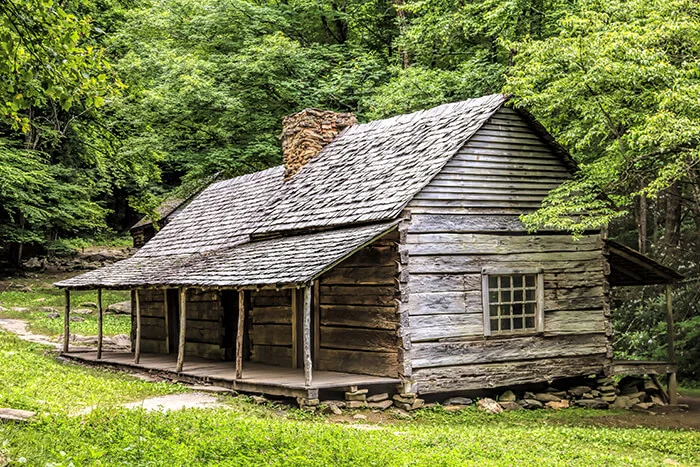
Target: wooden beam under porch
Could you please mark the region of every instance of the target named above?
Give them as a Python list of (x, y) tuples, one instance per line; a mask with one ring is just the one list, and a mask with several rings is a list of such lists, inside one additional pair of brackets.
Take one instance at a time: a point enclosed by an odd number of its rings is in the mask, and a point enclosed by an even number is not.
[(319, 390), (349, 391), (352, 386), (366, 387), (400, 384), (400, 379), (330, 371), (314, 371), (312, 383), (307, 387), (303, 368), (294, 369), (250, 362), (246, 362), (243, 368), (242, 378), (237, 379), (234, 362), (210, 360), (196, 357), (188, 357), (182, 372), (177, 372), (177, 355), (142, 353), (138, 364), (134, 362), (134, 354), (130, 352), (103, 352), (100, 361), (94, 351), (62, 353), (63, 356), (82, 363), (110, 366), (125, 369), (140, 369), (175, 379), (193, 383), (210, 383), (247, 393), (292, 397), (317, 398)]

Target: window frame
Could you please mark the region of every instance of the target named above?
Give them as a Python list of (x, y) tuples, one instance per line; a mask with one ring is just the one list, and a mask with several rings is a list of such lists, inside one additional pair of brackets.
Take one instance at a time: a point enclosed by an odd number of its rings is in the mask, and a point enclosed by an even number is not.
[[(482, 268), (482, 290), (483, 320), (484, 336), (489, 337), (503, 337), (544, 334), (544, 276), (542, 268), (510, 268), (506, 269), (498, 268)], [(535, 314), (535, 329), (524, 329), (508, 332), (492, 332), (490, 320), (489, 276), (513, 276), (515, 275), (536, 275), (535, 286), (536, 286), (535, 297), (536, 301)]]

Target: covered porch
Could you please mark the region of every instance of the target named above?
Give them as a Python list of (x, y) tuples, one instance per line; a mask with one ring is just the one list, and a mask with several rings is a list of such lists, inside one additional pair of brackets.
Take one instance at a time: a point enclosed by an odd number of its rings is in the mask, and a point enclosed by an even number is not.
[[(668, 356), (666, 361), (618, 360), (612, 360), (611, 373), (615, 375), (649, 375), (654, 383), (658, 386), (668, 403), (674, 405), (678, 403), (678, 399), (676, 375), (677, 370), (674, 343), (675, 336), (672, 297), (673, 284), (684, 278), (680, 274), (656, 262), (635, 250), (613, 241), (606, 240), (605, 249), (605, 255), (610, 268), (608, 279), (611, 286), (630, 286), (665, 285)], [(667, 376), (667, 392), (664, 391), (657, 377), (663, 375)]]
[(224, 387), (243, 392), (312, 399), (317, 399), (320, 391), (338, 392), (400, 384), (401, 379), (331, 371), (314, 371), (312, 381), (307, 385), (304, 370), (250, 362), (246, 362), (240, 376), (236, 376), (236, 369), (228, 362), (192, 357), (188, 358), (182, 369), (178, 371), (177, 355), (146, 353), (140, 356), (139, 362), (134, 362), (134, 354), (130, 352), (103, 352), (99, 359), (96, 351), (83, 351), (75, 350), (62, 355), (80, 363), (106, 365), (123, 369), (137, 369), (191, 383), (206, 383)]
[[(399, 384), (398, 321), (395, 284), (397, 271), (396, 222), (246, 243), (227, 250), (185, 257), (135, 257), (55, 285), (65, 288), (64, 342), (63, 355), (79, 361), (154, 371), (202, 382), (212, 381), (239, 391), (316, 399), (319, 390)], [(132, 296), (132, 352), (121, 353), (102, 352), (102, 289), (130, 289)], [(70, 290), (90, 288), (98, 290), (98, 346), (96, 352), (82, 352), (70, 344)]]

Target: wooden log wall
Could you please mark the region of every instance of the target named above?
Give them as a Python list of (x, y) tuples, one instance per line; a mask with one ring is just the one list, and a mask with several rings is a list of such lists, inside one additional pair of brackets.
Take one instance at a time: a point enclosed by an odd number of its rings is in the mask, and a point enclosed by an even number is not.
[[(410, 218), (399, 227), (405, 238), (401, 247), (401, 257), (407, 256), (407, 274), (403, 275), (401, 286), (410, 294), (400, 307), (408, 322), (407, 345), (410, 367), (406, 370), (422, 392), (442, 392), (508, 386), (600, 372), (611, 362), (608, 284), (605, 276), (607, 264), (602, 254), (603, 243), (599, 233), (589, 233), (576, 242), (566, 233), (548, 231), (529, 236), (518, 218), (520, 214), (536, 209), (549, 190), (568, 178), (566, 166), (514, 110), (500, 109), (408, 206)], [(544, 273), (545, 330), (543, 335), (484, 337), (481, 274), (483, 267), (504, 269), (515, 268), (541, 268)]]
[(187, 296), (186, 313), (187, 317), (185, 339), (185, 363), (188, 356), (197, 356), (210, 359), (223, 360), (225, 356), (225, 350), (223, 346), (224, 331), (223, 318), (224, 313), (221, 299), (221, 295), (218, 291), (195, 289), (187, 289)]
[(252, 293), (252, 308), (250, 312), (250, 327), (251, 361), (287, 367), (292, 367), (292, 292), (289, 288), (280, 290), (262, 290)]
[[(195, 289), (187, 289), (187, 314), (185, 351), (187, 356), (195, 356), (213, 359), (224, 359), (224, 350), (221, 346), (223, 337), (223, 310), (218, 292)], [(166, 335), (164, 294), (162, 289), (139, 289), (142, 331), (141, 347), (142, 353), (167, 353), (166, 342)], [(132, 335), (135, 335), (135, 320), (132, 320)]]
[[(141, 353), (167, 353), (165, 338), (166, 336), (166, 331), (164, 309), (164, 292), (160, 289), (139, 289), (138, 293), (140, 308), (142, 329), (141, 336)], [(132, 334), (135, 340), (136, 326), (136, 321), (132, 316)]]
[(320, 331), (319, 353), (317, 357), (318, 369), (395, 377), (398, 373), (399, 361), (397, 330), (398, 326), (396, 277), (398, 273), (398, 232), (393, 232), (364, 248), (320, 277), (319, 283), (320, 287), (319, 299)]

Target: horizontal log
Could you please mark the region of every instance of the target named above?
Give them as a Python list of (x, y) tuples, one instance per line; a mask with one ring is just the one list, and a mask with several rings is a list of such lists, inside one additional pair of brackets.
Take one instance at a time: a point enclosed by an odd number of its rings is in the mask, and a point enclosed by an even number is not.
[(496, 231), (509, 232), (525, 232), (525, 227), (516, 215), (485, 216), (471, 215), (438, 215), (422, 214), (412, 216), (409, 226), (409, 234), (413, 232), (490, 232)]
[(474, 200), (483, 198), (490, 199), (507, 199), (512, 200), (522, 196), (525, 199), (537, 197), (538, 200), (542, 200), (548, 195), (550, 190), (546, 185), (542, 185), (532, 188), (524, 188), (520, 186), (510, 187), (492, 183), (468, 183), (439, 181), (425, 187), (416, 197), (431, 199), (452, 199), (457, 198)]
[(223, 360), (225, 357), (225, 350), (218, 345), (214, 344), (194, 342), (185, 342), (185, 368), (187, 365), (187, 356), (194, 356), (208, 359), (219, 360)]
[(563, 163), (555, 156), (551, 152), (543, 151), (518, 151), (510, 152), (479, 149), (476, 148), (472, 149), (466, 148), (456, 153), (451, 160), (455, 161), (470, 161), (527, 163), (556, 165), (564, 167)]
[(252, 301), (253, 307), (282, 306), (287, 306), (291, 311), (291, 294), (288, 289), (278, 291), (276, 294), (260, 294), (264, 291), (253, 292), (252, 297)]
[(164, 302), (143, 302), (139, 299), (141, 316), (146, 317), (158, 318), (163, 319), (164, 315)]
[(599, 235), (587, 235), (576, 241), (569, 235), (503, 235), (444, 233), (409, 233), (406, 240), (409, 255), (444, 255), (467, 254), (502, 254), (546, 252), (556, 252), (560, 253), (588, 251), (602, 251), (602, 241)]
[(387, 245), (377, 245), (373, 244), (360, 250), (339, 264), (338, 267), (369, 266), (392, 266), (397, 259), (397, 247), (395, 244)]
[(505, 207), (493, 206), (487, 207), (481, 206), (463, 207), (430, 206), (410, 205), (406, 207), (414, 215), (451, 215), (455, 216), (462, 215), (494, 216), (503, 215), (521, 215), (536, 211), (540, 207), (530, 207), (522, 205), (515, 207)]
[(408, 266), (409, 273), (480, 273), (484, 267), (488, 267), (508, 269), (541, 268), (552, 272), (580, 270), (587, 271), (602, 271), (602, 256), (600, 251), (581, 251), (579, 252), (556, 252), (522, 253), (495, 255), (438, 255), (412, 256)]
[(188, 289), (187, 296), (187, 302), (208, 302), (219, 303), (219, 291), (204, 291), (200, 289)]
[(337, 371), (378, 376), (396, 377), (398, 373), (398, 358), (396, 352), (367, 352), (332, 349), (327, 349), (321, 348), (319, 354), (318, 370)]
[(476, 142), (482, 142), (490, 144), (512, 144), (528, 148), (532, 147), (537, 149), (546, 148), (546, 144), (540, 140), (531, 138), (529, 135), (524, 137), (518, 136), (509, 136), (505, 134), (492, 135), (482, 134), (478, 132), (473, 136), (471, 137), (468, 144)]
[[(408, 287), (411, 293), (436, 292), (460, 292), (466, 290), (464, 275), (460, 274), (415, 274), (409, 276)], [(479, 281), (482, 275), (478, 275)], [(477, 276), (472, 274), (472, 277)]]
[(188, 319), (194, 319), (216, 321), (220, 321), (223, 317), (223, 309), (218, 302), (190, 302), (188, 301), (186, 305), (186, 312)]
[(417, 293), (411, 293), (408, 304), (409, 314), (414, 315), (457, 314), (462, 313), (481, 313), (483, 308), (481, 292), (481, 288), (479, 287), (474, 289), (457, 292)]
[(322, 275), (320, 278), (321, 285), (330, 285), (334, 284), (345, 285), (374, 285), (393, 286), (395, 275), (398, 273), (397, 266), (372, 267), (354, 267), (348, 268), (340, 267), (336, 267)]
[(530, 185), (531, 188), (543, 187), (550, 188), (555, 188), (561, 184), (559, 178), (535, 178), (522, 174), (511, 176), (482, 174), (478, 175), (462, 171), (450, 171), (448, 172), (442, 172), (436, 175), (430, 184), (454, 186), (454, 182), (466, 187), (476, 187), (480, 186), (489, 187), (507, 187), (511, 186), (518, 187), (522, 184)]
[(603, 309), (596, 310), (565, 310), (545, 312), (545, 335), (552, 335), (575, 334), (596, 333), (604, 333), (608, 332), (608, 320)]
[[(541, 203), (547, 193), (541, 193), (528, 194), (521, 192), (513, 192), (505, 194), (487, 193), (482, 192), (478, 193), (469, 193), (441, 190), (433, 191), (428, 187), (413, 198), (413, 200), (429, 201), (437, 205), (470, 205), (485, 206), (494, 204), (497, 205), (503, 205), (505, 201), (512, 202), (523, 202), (530, 203), (532, 202)], [(421, 204), (412, 202), (412, 206)], [(442, 202), (442, 204), (436, 204), (434, 203)], [(447, 204), (443, 202), (452, 202)]]
[(324, 326), (335, 326), (360, 327), (374, 329), (382, 329), (395, 330), (398, 325), (398, 316), (396, 313), (396, 307), (378, 308), (379, 307), (370, 308), (362, 307), (358, 309), (338, 306), (326, 306), (322, 305), (320, 311), (320, 323)]
[(214, 344), (219, 346), (222, 344), (223, 334), (223, 328), (221, 323), (210, 321), (188, 319), (187, 320), (185, 333), (187, 341)]
[(396, 331), (390, 330), (338, 327), (320, 326), (320, 344), (321, 348), (325, 348), (368, 351), (388, 351), (386, 352), (396, 351), (397, 343)]
[(411, 342), (423, 342), (449, 338), (483, 336), (483, 315), (480, 313), (474, 313), (470, 314), (462, 313), (463, 314), (446, 315), (414, 315), (409, 317), (410, 338)]
[(141, 353), (151, 353), (164, 354), (168, 353), (164, 339), (153, 339), (142, 336), (141, 343)]
[(367, 305), (390, 306), (394, 305), (396, 298), (393, 293), (388, 295), (333, 295), (323, 294), (320, 298), (320, 303), (323, 305)]
[(252, 348), (251, 360), (255, 362), (285, 367), (291, 367), (292, 363), (292, 348), (290, 347), (259, 345), (254, 345)]
[(511, 126), (500, 128), (494, 128), (487, 125), (483, 125), (474, 136), (488, 136), (496, 138), (503, 137), (524, 139), (541, 144), (545, 144), (532, 130), (520, 130)]
[(285, 325), (270, 324), (266, 325), (255, 325), (250, 328), (250, 338), (254, 346), (255, 345), (265, 345), (288, 346), (292, 346), (292, 329), (291, 325)]
[(499, 200), (430, 200), (414, 198), (407, 207), (413, 212), (422, 213), (450, 213), (457, 214), (475, 212), (474, 209), (478, 209), (482, 212), (487, 209), (497, 212), (522, 212), (523, 209), (535, 210), (541, 208), (541, 200), (534, 201), (520, 200), (515, 201)]
[(267, 307), (253, 308), (250, 310), (250, 314), (253, 324), (291, 324), (292, 318), (291, 306), (277, 306), (275, 307)]
[(409, 353), (413, 369), (453, 366), (550, 358), (582, 356), (605, 354), (608, 340), (604, 334), (585, 334), (581, 335), (546, 337), (539, 336), (523, 337), (512, 337), (463, 342), (437, 342), (417, 343), (413, 344)]
[(139, 301), (141, 302), (142, 306), (149, 302), (156, 302), (163, 303), (164, 299), (163, 289), (139, 289)]
[(525, 361), (481, 364), (420, 369), (413, 371), (412, 378), (418, 383), (418, 391), (422, 393), (435, 393), (515, 386), (533, 383), (552, 381), (556, 379), (602, 373), (609, 360), (603, 354), (594, 356), (540, 359)]

